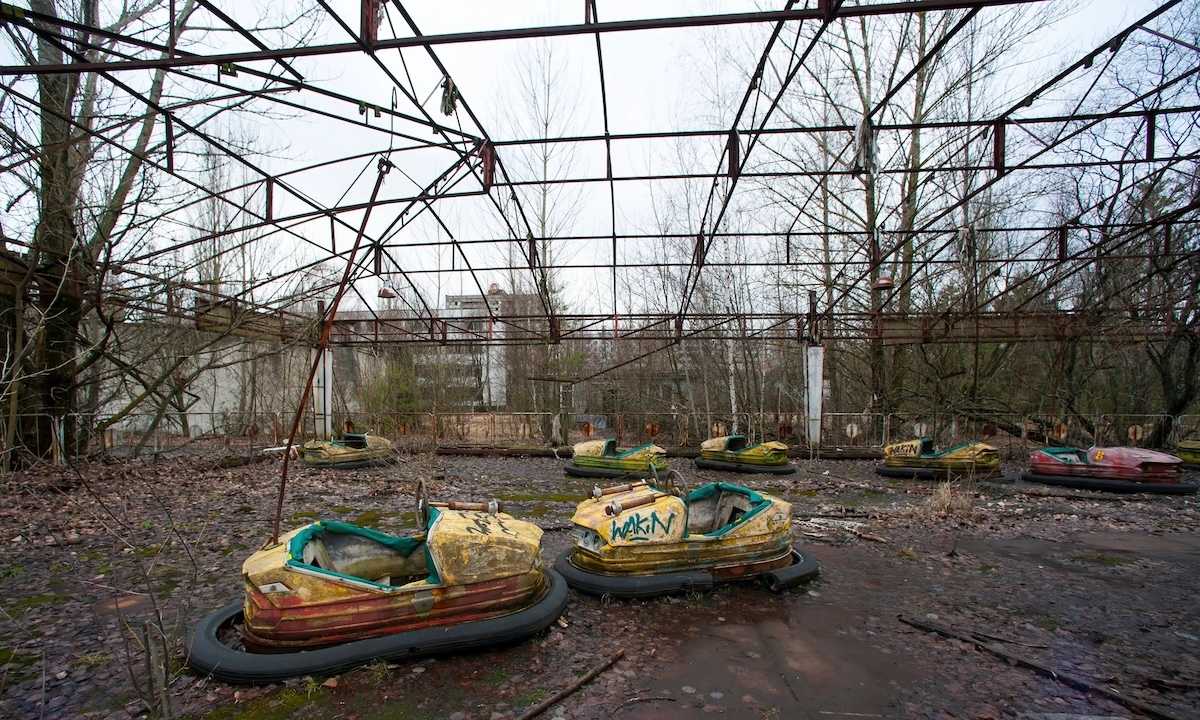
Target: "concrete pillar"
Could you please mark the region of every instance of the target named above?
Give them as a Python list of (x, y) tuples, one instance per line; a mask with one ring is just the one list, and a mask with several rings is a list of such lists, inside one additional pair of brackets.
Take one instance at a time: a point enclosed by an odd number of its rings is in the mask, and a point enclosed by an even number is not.
[(327, 348), (321, 352), (316, 374), (313, 379), (314, 385), (313, 389), (315, 424), (318, 438), (326, 440), (332, 439), (334, 433), (333, 422), (333, 357), (332, 349)]
[(807, 437), (810, 448), (819, 447), (822, 427), (822, 406), (824, 383), (823, 369), (824, 349), (821, 345), (811, 345), (806, 348), (806, 401)]

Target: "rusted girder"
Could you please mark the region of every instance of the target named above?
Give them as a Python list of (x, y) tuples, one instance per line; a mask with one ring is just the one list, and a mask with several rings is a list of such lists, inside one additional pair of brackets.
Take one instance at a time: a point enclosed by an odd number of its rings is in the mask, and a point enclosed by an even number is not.
[[(375, 50), (561, 36), (662, 29), (812, 20), (825, 21), (825, 12), (818, 8), (792, 9), (628, 20), (451, 33), (414, 37), (381, 39), (371, 47)], [(216, 66), (224, 64), (351, 53), (359, 51), (362, 46), (354, 42), (214, 54), (201, 56), (159, 58), (125, 62), (0, 66), (0, 75), (14, 75), (143, 70), (163, 67)], [(838, 18), (850, 18), (1029, 4), (1046, 0), (920, 0), (916, 2), (896, 2), (856, 5), (840, 8)], [(4, 3), (4, 7), (29, 14), (19, 8)]]
[[(272, 525), (271, 544), (278, 542), (292, 448), (301, 422), (306, 411), (307, 401), (310, 395), (314, 378), (322, 359), (322, 354), (329, 345), (333, 324), (338, 308), (354, 269), (354, 261), (364, 236), (373, 205), (369, 204), (363, 217), (347, 259), (346, 265), (340, 283), (322, 319), (321, 331), (316, 344), (314, 360), (310, 368), (291, 426), (283, 457), (275, 512)], [(385, 157), (379, 157), (377, 176), (371, 195), (372, 201), (377, 197), (385, 177), (393, 164)]]

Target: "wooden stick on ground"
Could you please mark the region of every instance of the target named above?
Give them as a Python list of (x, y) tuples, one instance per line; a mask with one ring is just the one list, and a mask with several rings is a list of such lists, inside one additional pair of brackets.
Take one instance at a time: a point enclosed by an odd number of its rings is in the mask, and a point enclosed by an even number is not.
[(985, 638), (991, 640), (1003, 643), (1016, 645), (1029, 648), (1042, 649), (1049, 648), (1044, 644), (1035, 644), (998, 636), (979, 631), (972, 631), (971, 634), (976, 637), (981, 639)]
[(999, 487), (1009, 491), (1003, 495), (1010, 496), (1016, 495), (1028, 497), (1085, 501), (1114, 502), (1126, 502), (1147, 501), (1151, 499), (1143, 494), (1118, 495), (1082, 490), (1077, 492), (1063, 491), (1055, 491), (1051, 489), (1039, 487), (1013, 487), (1009, 485), (999, 485)]
[(618, 651), (604, 662), (576, 680), (572, 684), (523, 713), (517, 720), (529, 720), (539, 715), (568, 696), (576, 691), (617, 662), (624, 654), (624, 649)]
[(996, 644), (983, 642), (971, 636), (931, 622), (898, 616), (899, 621), (915, 628), (972, 644), (1015, 665), (1031, 669), (1045, 676), (1076, 689), (1101, 695), (1126, 707), (1158, 720), (1182, 720), (1177, 715), (1128, 697), (1110, 689), (1058, 671), (1035, 661), (1007, 652)]
[(622, 709), (635, 703), (648, 702), (677, 702), (677, 699), (669, 696), (661, 695), (655, 696), (635, 696), (628, 699), (618, 706), (610, 713), (610, 717), (618, 714)]
[(869, 513), (863, 512), (850, 512), (841, 514), (829, 513), (793, 513), (793, 517), (797, 519), (813, 518), (824, 519), (857, 519), (870, 518), (873, 516)]
[(881, 537), (867, 533), (862, 532), (850, 527), (843, 527), (842, 529), (859, 538), (879, 543), (888, 544), (887, 540)]

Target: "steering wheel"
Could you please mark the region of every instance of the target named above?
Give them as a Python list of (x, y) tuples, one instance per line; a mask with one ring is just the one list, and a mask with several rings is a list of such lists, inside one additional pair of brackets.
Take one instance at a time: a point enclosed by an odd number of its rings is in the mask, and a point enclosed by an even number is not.
[(655, 468), (651, 464), (651, 469), (654, 479), (654, 485), (657, 489), (680, 498), (685, 498), (687, 494), (684, 477), (680, 472), (674, 469), (668, 469), (664, 475), (660, 476)]
[(416, 520), (418, 528), (423, 531), (428, 529), (428, 504), (426, 496), (426, 488), (424, 479), (419, 479), (415, 490), (416, 514)]

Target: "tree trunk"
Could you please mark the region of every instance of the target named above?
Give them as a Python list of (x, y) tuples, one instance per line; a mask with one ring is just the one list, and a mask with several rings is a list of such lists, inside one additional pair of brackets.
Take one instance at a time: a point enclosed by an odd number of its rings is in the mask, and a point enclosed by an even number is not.
[[(71, 191), (72, 169), (70, 146), (70, 76), (65, 74), (38, 75), (39, 97), (45, 109), (40, 113), (41, 155), (39, 160), (41, 205), (29, 259), (38, 269), (32, 301), (45, 320), (31, 362), (28, 394), (22, 405), (36, 417), (22, 426), (21, 433), (25, 447), (38, 456), (49, 456), (53, 442), (52, 417), (65, 417), (75, 411), (74, 388), (76, 339), (82, 312), (78, 264), (73, 257), (77, 237), (74, 221), (75, 205)], [(39, 64), (62, 64), (62, 51), (46, 38), (38, 36), (37, 53)], [(32, 0), (31, 10), (49, 15), (58, 15), (52, 0)]]

